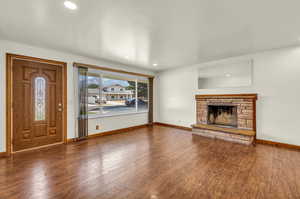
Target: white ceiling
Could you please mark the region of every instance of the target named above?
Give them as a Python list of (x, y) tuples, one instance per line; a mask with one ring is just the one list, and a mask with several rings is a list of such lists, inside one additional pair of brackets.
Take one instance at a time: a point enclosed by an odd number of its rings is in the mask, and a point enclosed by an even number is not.
[[(274, 48), (300, 44), (300, 0), (72, 0), (78, 4), (79, 9), (75, 11), (68, 10), (64, 6), (64, 0), (0, 0), (0, 37), (6, 39), (22, 42), (34, 45), (62, 50), (94, 58), (99, 58), (150, 69), (157, 70), (194, 64), (210, 60), (239, 55)], [(156, 62), (159, 66), (153, 66)]]

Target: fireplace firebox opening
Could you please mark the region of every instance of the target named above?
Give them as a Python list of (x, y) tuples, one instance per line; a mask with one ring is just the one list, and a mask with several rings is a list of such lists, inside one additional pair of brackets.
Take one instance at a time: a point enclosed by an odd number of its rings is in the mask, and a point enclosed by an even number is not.
[(237, 106), (223, 105), (208, 105), (208, 111), (207, 120), (208, 124), (213, 125), (218, 125), (232, 127), (237, 127)]

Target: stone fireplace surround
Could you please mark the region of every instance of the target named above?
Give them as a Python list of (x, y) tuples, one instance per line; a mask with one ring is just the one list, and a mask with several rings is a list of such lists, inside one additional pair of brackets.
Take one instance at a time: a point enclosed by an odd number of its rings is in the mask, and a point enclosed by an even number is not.
[[(256, 133), (256, 106), (257, 94), (226, 94), (224, 95), (196, 95), (196, 102), (197, 124), (192, 125), (193, 129), (193, 133), (196, 134), (207, 137), (221, 139), (229, 141), (236, 142), (249, 145), (253, 143)], [(237, 106), (237, 127), (227, 126), (213, 125), (209, 124), (208, 119), (208, 105), (227, 106)]]

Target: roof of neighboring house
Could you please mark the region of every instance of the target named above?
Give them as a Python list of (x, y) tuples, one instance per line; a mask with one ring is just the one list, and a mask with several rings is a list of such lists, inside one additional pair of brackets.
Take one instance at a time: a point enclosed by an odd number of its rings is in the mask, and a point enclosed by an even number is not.
[[(106, 94), (133, 94), (133, 91), (131, 90), (115, 91), (107, 91), (103, 90), (103, 93)], [(95, 95), (99, 95), (99, 89), (88, 89), (88, 94)]]
[(134, 93), (130, 90), (125, 90), (123, 91), (105, 91), (102, 93), (107, 94), (132, 94)]
[(126, 87), (119, 84), (114, 84), (109, 86), (103, 87), (103, 89), (104, 89), (112, 87), (120, 87), (124, 88)]

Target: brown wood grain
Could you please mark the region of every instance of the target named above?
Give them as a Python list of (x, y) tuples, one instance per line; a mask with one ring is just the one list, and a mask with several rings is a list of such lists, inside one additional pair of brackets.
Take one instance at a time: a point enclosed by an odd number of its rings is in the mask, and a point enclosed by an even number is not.
[(0, 152), (0, 158), (7, 157), (7, 153), (5, 152)]
[(299, 169), (300, 155), (299, 151), (258, 144), (256, 147), (243, 145), (195, 136), (189, 131), (157, 125), (151, 128), (147, 127), (133, 130), (127, 133), (101, 137), (85, 140), (67, 145), (61, 145), (54, 147), (16, 154), (9, 158), (0, 158), (0, 198), (18, 199), (39, 199), (43, 198), (54, 199), (141, 199), (145, 198), (154, 199), (263, 199), (295, 199), (300, 198), (300, 174)]
[[(36, 65), (40, 64), (43, 65), (47, 65), (51, 68), (50, 66), (56, 67), (60, 67), (62, 69), (61, 73), (62, 83), (61, 91), (63, 108), (61, 121), (62, 119), (63, 140), (66, 144), (67, 138), (67, 113), (66, 109), (67, 105), (67, 64), (64, 62), (50, 60), (32, 57), (7, 53), (6, 56), (7, 66), (6, 70), (7, 74), (6, 73), (7, 81), (6, 90), (7, 104), (6, 102), (7, 113), (6, 124), (7, 122), (6, 133), (6, 151), (9, 156), (12, 152), (12, 143), (13, 139), (12, 137), (14, 124), (19, 124), (13, 120), (13, 105), (21, 105), (13, 102), (19, 99), (13, 99), (13, 93), (14, 87), (16, 83), (13, 78), (14, 72), (13, 68), (15, 60), (19, 61), (30, 62)], [(22, 100), (28, 100), (26, 97)], [(30, 117), (29, 115), (23, 119)]]

